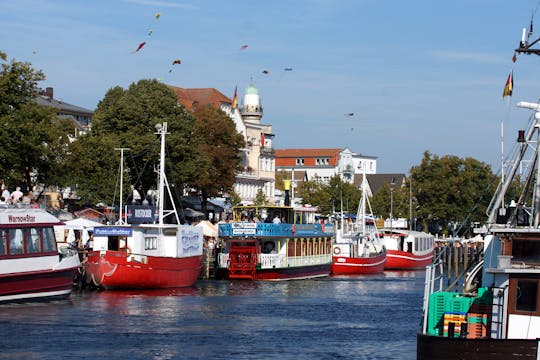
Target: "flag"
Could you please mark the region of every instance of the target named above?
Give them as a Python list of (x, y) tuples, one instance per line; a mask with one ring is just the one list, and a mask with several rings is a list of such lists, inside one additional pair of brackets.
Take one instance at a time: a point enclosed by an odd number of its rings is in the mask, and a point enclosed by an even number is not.
[(237, 91), (237, 87), (236, 85), (235, 90), (232, 102), (232, 107), (234, 110), (237, 106), (238, 98)]
[(261, 133), (261, 147), (264, 147), (265, 142), (265, 138), (264, 133)]
[(508, 77), (503, 91), (503, 98), (507, 96), (511, 96), (512, 95), (513, 87), (513, 72), (512, 70)]

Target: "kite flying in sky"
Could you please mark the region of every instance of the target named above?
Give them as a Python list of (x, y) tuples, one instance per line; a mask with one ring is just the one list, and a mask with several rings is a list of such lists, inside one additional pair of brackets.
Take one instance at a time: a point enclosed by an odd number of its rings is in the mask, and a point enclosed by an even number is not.
[(139, 51), (145, 46), (146, 42), (143, 42), (139, 44), (136, 50), (131, 53), (135, 53)]
[(162, 13), (157, 12), (159, 13), (156, 13), (155, 18), (157, 20), (160, 18), (161, 14)]
[(291, 67), (288, 67), (284, 68), (284, 71), (291, 71), (294, 69)]
[(240, 50), (244, 50), (248, 48), (248, 45), (242, 45), (240, 48)]
[(263, 70), (262, 73), (263, 74), (267, 75), (268, 73), (269, 75), (269, 71), (267, 70)]

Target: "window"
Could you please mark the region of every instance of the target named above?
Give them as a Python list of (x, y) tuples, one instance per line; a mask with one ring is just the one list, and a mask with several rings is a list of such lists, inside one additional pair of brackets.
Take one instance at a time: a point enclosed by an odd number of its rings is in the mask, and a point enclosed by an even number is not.
[(297, 158), (296, 161), (296, 165), (304, 165), (304, 158)]
[(537, 299), (538, 285), (537, 281), (527, 280), (518, 280), (517, 285), (516, 310), (517, 311), (535, 312), (537, 309)]
[(0, 229), (0, 256), (7, 255), (7, 234), (8, 234), (6, 230)]
[(41, 248), (40, 233), (39, 229), (35, 228), (29, 228), (25, 230), (26, 234), (26, 237), (25, 235), (27, 253), (36, 253), (41, 252)]
[(53, 228), (51, 227), (46, 227), (48, 228), (43, 228), (43, 251), (45, 252), (56, 251), (56, 243)]
[(23, 254), (23, 233), (22, 229), (10, 229), (9, 232), (9, 245), (10, 255)]
[(512, 251), (513, 261), (529, 263), (540, 263), (540, 241), (514, 239), (512, 242)]
[(156, 250), (157, 248), (157, 237), (153, 236), (151, 237), (145, 237), (145, 250)]
[(532, 316), (540, 316), (539, 297), (540, 294), (538, 290), (539, 280), (525, 277), (525, 275), (516, 275), (515, 277), (511, 277), (509, 283), (509, 296), (508, 313)]

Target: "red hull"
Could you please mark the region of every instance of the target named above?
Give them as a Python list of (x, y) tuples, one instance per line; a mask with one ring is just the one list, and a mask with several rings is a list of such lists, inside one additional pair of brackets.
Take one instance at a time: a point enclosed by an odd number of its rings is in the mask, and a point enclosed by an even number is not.
[(15, 273), (0, 275), (0, 302), (16, 302), (46, 300), (65, 298), (69, 296), (73, 287), (73, 283), (75, 272), (78, 268), (72, 268), (56, 271), (50, 270), (19, 273)]
[(195, 256), (183, 258), (153, 257), (148, 255), (146, 263), (132, 261), (128, 261), (128, 254), (124, 252), (112, 251), (108, 251), (103, 256), (98, 252), (89, 253), (88, 260), (86, 264), (86, 282), (92, 283), (96, 286), (100, 286), (106, 289), (120, 288), (127, 289), (154, 289), (184, 287), (193, 286), (197, 280), (201, 272), (202, 266), (202, 256)]
[(392, 250), (387, 250), (387, 260), (385, 265), (385, 269), (404, 270), (408, 270), (423, 269), (427, 266), (431, 264), (433, 260), (433, 252), (420, 256), (407, 252)]
[(331, 273), (336, 275), (357, 274), (372, 274), (383, 273), (387, 259), (386, 253), (378, 256), (367, 258), (360, 258), (336, 256), (333, 257), (333, 263), (331, 266)]

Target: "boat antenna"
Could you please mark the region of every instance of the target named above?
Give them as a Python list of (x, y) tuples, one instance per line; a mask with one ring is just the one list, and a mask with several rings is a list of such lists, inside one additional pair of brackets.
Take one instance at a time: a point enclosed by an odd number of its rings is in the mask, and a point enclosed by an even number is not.
[[(167, 122), (155, 124), (156, 131), (157, 130), (156, 134), (161, 136), (161, 141), (160, 159), (159, 172), (159, 178), (158, 201), (159, 226), (164, 224), (163, 219), (169, 215), (174, 214), (176, 218), (177, 224), (180, 224), (179, 218), (171, 191), (165, 175), (165, 137), (167, 133)], [(165, 187), (167, 187), (168, 194), (170, 198), (173, 210), (169, 210), (165, 213), (164, 206), (164, 199)]]

